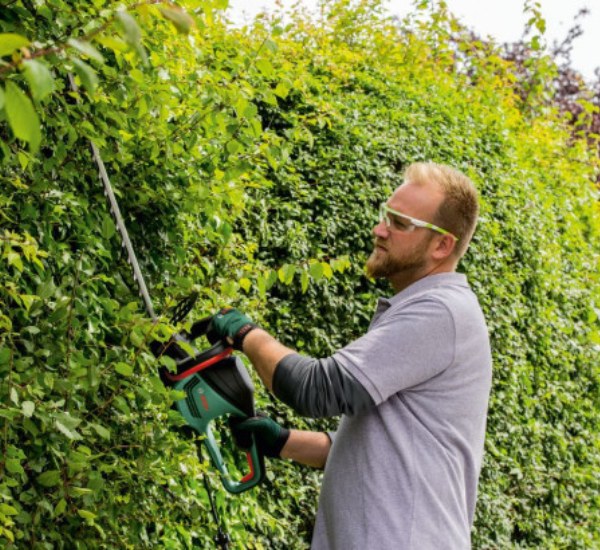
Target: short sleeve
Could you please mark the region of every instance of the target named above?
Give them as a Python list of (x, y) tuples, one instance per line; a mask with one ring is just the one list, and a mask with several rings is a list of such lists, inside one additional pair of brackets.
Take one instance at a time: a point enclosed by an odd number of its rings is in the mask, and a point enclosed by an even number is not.
[(440, 300), (422, 297), (416, 300), (388, 309), (366, 334), (335, 353), (334, 359), (362, 384), (378, 405), (397, 392), (417, 386), (438, 375), (452, 364), (455, 354), (455, 328), (451, 312)]

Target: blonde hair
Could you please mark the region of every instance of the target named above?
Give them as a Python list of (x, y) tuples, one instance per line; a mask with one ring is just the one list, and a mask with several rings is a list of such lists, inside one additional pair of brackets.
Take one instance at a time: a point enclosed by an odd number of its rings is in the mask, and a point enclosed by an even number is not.
[(418, 162), (408, 166), (404, 174), (404, 180), (421, 185), (430, 182), (437, 184), (444, 194), (444, 198), (437, 211), (433, 223), (450, 232), (458, 238), (454, 253), (458, 258), (462, 257), (467, 249), (476, 227), (479, 210), (478, 195), (474, 184), (467, 176), (452, 167), (431, 162)]

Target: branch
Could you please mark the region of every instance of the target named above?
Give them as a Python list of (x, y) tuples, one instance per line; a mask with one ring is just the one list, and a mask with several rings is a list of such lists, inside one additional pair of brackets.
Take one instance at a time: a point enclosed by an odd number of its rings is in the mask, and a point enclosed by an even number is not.
[[(63, 42), (51, 47), (31, 51), (24, 57), (27, 59), (33, 59), (62, 52), (71, 47), (67, 42)], [(117, 15), (114, 15), (106, 21), (106, 22), (96, 29), (83, 36), (78, 40), (85, 42), (89, 42), (96, 36), (105, 30), (114, 23)], [(162, 4), (170, 6), (175, 6), (170, 0), (146, 0), (133, 4), (126, 9), (131, 10), (135, 10), (142, 6)], [(0, 67), (0, 75), (15, 69), (20, 65), (22, 60), (18, 59)]]

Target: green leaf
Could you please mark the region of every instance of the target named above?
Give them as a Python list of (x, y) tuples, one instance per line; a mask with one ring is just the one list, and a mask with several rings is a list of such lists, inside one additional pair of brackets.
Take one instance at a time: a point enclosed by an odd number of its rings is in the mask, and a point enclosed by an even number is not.
[(5, 418), (11, 421), (15, 420), (19, 415), (20, 414), (18, 410), (12, 409), (1, 409), (0, 407), (0, 418)]
[(62, 423), (62, 424), (66, 426), (70, 429), (74, 429), (81, 423), (81, 419), (73, 416), (67, 412), (56, 413), (55, 417)]
[(25, 307), (26, 311), (30, 310), (33, 303), (38, 297), (34, 295), (21, 294), (20, 293), (19, 298), (24, 307)]
[(186, 392), (182, 390), (170, 390), (169, 393), (169, 397), (173, 403), (174, 402), (179, 401), (186, 398)]
[(109, 440), (110, 438), (110, 431), (104, 427), (98, 424), (93, 423), (91, 426), (97, 433), (98, 435), (104, 439)]
[(36, 293), (40, 299), (44, 300), (51, 297), (54, 293), (56, 291), (56, 287), (52, 278), (51, 278), (46, 281), (38, 286), (36, 290)]
[(544, 34), (546, 30), (546, 21), (545, 19), (541, 17), (537, 17), (535, 23), (536, 28), (538, 29), (541, 34)]
[(109, 49), (118, 54), (127, 51), (129, 47), (127, 43), (119, 38), (108, 36), (99, 36), (96, 41), (108, 49)]
[(228, 142), (226, 147), (228, 152), (229, 153), (233, 155), (237, 153), (241, 150), (243, 146), (236, 140), (232, 140)]
[(307, 290), (309, 285), (309, 275), (307, 271), (303, 270), (301, 274), (301, 285), (302, 293), (306, 293)]
[(143, 346), (145, 342), (145, 338), (143, 333), (138, 329), (133, 329), (130, 335), (131, 342), (132, 342), (134, 346), (139, 347)]
[(29, 156), (22, 151), (17, 152), (17, 157), (21, 166), (22, 170), (25, 170), (29, 164)]
[(76, 58), (72, 58), (72, 61), (75, 67), (75, 70), (80, 79), (82, 84), (89, 94), (93, 94), (98, 85), (98, 78), (95, 71), (86, 63)]
[(17, 509), (5, 503), (0, 503), (0, 514), (2, 514), (6, 516), (17, 515), (18, 513)]
[(189, 342), (182, 341), (178, 341), (177, 344), (180, 347), (189, 355), (193, 357), (194, 356), (196, 355), (197, 351)]
[(294, 275), (296, 271), (296, 266), (292, 264), (286, 264), (278, 270), (277, 274), (280, 281), (281, 282), (287, 285), (291, 284), (293, 280)]
[(166, 355), (162, 355), (159, 360), (160, 364), (165, 366), (169, 370), (172, 372), (176, 372), (177, 370), (177, 365), (176, 361), (172, 358)]
[(120, 374), (124, 376), (128, 377), (133, 375), (133, 370), (132, 366), (128, 364), (123, 362), (116, 363), (115, 370), (115, 371)]
[(96, 514), (86, 510), (81, 509), (79, 510), (78, 511), (78, 515), (83, 518), (89, 520), (93, 520), (97, 517)]
[(6, 86), (5, 101), (5, 107), (7, 118), (14, 135), (18, 138), (28, 142), (32, 151), (37, 151), (41, 140), (40, 124), (38, 116), (34, 109), (30, 100), (27, 96), (17, 85), (12, 82), (7, 82)]
[(117, 11), (116, 16), (119, 21), (120, 22), (124, 32), (125, 39), (131, 46), (135, 46), (140, 42), (141, 38), (141, 31), (135, 19), (125, 10), (122, 9)]
[(330, 264), (332, 269), (341, 273), (344, 273), (346, 269), (350, 267), (350, 262), (348, 258), (344, 256), (339, 258), (338, 258), (331, 261)]
[(68, 309), (65, 307), (59, 306), (48, 318), (49, 322), (54, 323), (58, 322), (66, 317), (68, 313)]
[(28, 60), (23, 63), (23, 69), (31, 90), (32, 95), (36, 100), (41, 100), (54, 91), (54, 80), (49, 69), (44, 63), (34, 60)]
[(71, 495), (76, 497), (80, 497), (92, 494), (93, 493), (92, 489), (91, 489), (84, 487), (76, 487), (74, 486), (70, 488), (70, 493)]
[(18, 270), (21, 272), (23, 271), (24, 267), (22, 262), (21, 257), (17, 252), (11, 251), (6, 254), (6, 259), (8, 263), (9, 266), (13, 266)]
[(4, 90), (1, 86), (0, 89), (0, 111), (4, 108), (5, 102), (5, 95)]
[(311, 264), (309, 269), (311, 277), (315, 280), (317, 281), (321, 279), (323, 275), (323, 264), (321, 263), (315, 263)]
[(19, 459), (13, 458), (8, 458), (6, 461), (5, 465), (7, 470), (11, 473), (17, 474), (21, 474), (25, 472), (21, 464)]
[(284, 264), (284, 266), (280, 268), (277, 272), (278, 278), (281, 283), (283, 283), (285, 280), (285, 272), (284, 268), (286, 267)]
[(21, 35), (13, 33), (2, 33), (0, 36), (0, 57), (6, 56), (11, 54), (17, 50), (30, 44), (29, 40)]
[(104, 59), (101, 53), (93, 46), (89, 42), (81, 41), (71, 38), (66, 42), (71, 46), (76, 49), (81, 53), (92, 59), (96, 60), (100, 63), (104, 63)]
[(275, 95), (280, 96), (278, 97), (285, 98), (289, 93), (289, 87), (285, 84), (283, 82), (279, 82), (276, 87), (274, 91)]
[(267, 290), (271, 288), (275, 283), (277, 281), (278, 275), (277, 271), (273, 270), (272, 270), (268, 273), (266, 281), (266, 286)]
[(104, 239), (108, 240), (112, 238), (116, 231), (115, 223), (110, 216), (105, 216), (102, 223), (101, 229), (102, 235)]
[(37, 477), (38, 483), (45, 487), (52, 487), (58, 484), (60, 480), (60, 474), (59, 470), (50, 470), (43, 473)]
[(129, 76), (136, 82), (140, 84), (144, 84), (145, 78), (144, 74), (141, 70), (137, 69), (133, 69), (129, 72)]
[(31, 401), (23, 401), (21, 405), (22, 410), (24, 415), (25, 416), (29, 418), (32, 416), (35, 409), (35, 404)]
[(75, 430), (68, 427), (60, 421), (56, 419), (55, 423), (58, 430), (66, 436), (69, 440), (75, 440), (82, 439), (82, 436), (77, 432)]
[(256, 281), (257, 285), (258, 292), (261, 299), (264, 299), (266, 295), (266, 278), (262, 276), (258, 276)]
[(253, 284), (251, 282), (248, 278), (244, 277), (239, 280), (239, 284), (242, 289), (246, 292), (248, 292)]
[(178, 8), (163, 7), (159, 8), (162, 16), (171, 21), (179, 33), (188, 34), (195, 24), (194, 20), (188, 13), (181, 9)]
[(272, 65), (269, 60), (264, 59), (260, 59), (256, 61), (256, 65), (259, 70), (264, 76), (269, 77), (273, 75), (274, 70)]
[(9, 362), (11, 356), (11, 352), (10, 348), (6, 347), (2, 347), (1, 349), (0, 347), (0, 365), (3, 365)]
[(66, 499), (62, 498), (58, 503), (55, 508), (53, 513), (54, 517), (56, 517), (62, 515), (66, 509), (67, 505)]
[(273, 41), (269, 39), (268, 39), (264, 41), (264, 48), (274, 53), (278, 51), (278, 47), (276, 43)]

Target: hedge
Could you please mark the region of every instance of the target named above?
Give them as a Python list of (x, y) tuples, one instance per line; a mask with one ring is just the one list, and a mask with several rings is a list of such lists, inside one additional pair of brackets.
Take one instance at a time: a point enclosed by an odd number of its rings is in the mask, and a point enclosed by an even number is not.
[[(215, 528), (202, 478), (207, 476), (215, 494), (217, 507), (235, 548), (306, 548), (310, 539), (321, 473), (283, 461), (269, 461), (265, 484), (239, 496), (225, 494), (211, 465), (196, 458), (196, 441), (178, 431), (181, 421), (170, 407), (176, 396), (163, 387), (147, 342), (170, 335), (169, 306), (195, 290), (200, 296), (192, 317), (197, 319), (223, 305), (239, 306), (288, 344), (313, 355), (325, 355), (365, 331), (377, 297), (390, 289), (367, 278), (362, 267), (369, 252), (378, 204), (401, 182), (402, 168), (419, 159), (448, 163), (470, 174), (481, 192), (482, 214), (476, 236), (461, 266), (478, 295), (488, 321), (494, 354), (494, 379), (473, 541), (474, 548), (590, 548), (598, 543), (599, 450), (597, 444), (600, 220), (594, 183), (599, 168), (593, 136), (574, 133), (544, 85), (556, 67), (533, 47), (529, 65), (539, 78), (526, 96), (520, 92), (519, 74), (496, 46), (476, 40), (444, 8), (423, 2), (405, 22), (387, 19), (380, 2), (340, 0), (327, 4), (319, 17), (294, 10), (285, 18), (260, 16), (249, 27), (235, 28), (223, 16), (224, 0), (122, 3), (99, 0), (84, 5), (55, 0), (35, 3), (19, 0), (3, 7), (0, 17), (0, 224), (2, 268), (0, 272), (0, 544), (7, 548), (212, 548)], [(90, 154), (90, 139), (100, 148), (161, 318), (153, 325), (144, 313)], [(334, 428), (337, 419), (317, 422), (299, 418), (264, 392), (257, 381), (257, 404), (293, 427)], [(218, 428), (225, 447), (230, 447), (226, 428)], [(73, 75), (80, 92), (72, 91), (68, 75)], [(595, 108), (583, 102), (583, 118)]]

